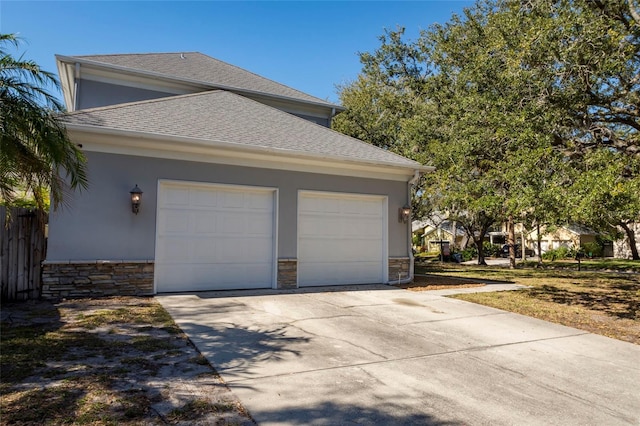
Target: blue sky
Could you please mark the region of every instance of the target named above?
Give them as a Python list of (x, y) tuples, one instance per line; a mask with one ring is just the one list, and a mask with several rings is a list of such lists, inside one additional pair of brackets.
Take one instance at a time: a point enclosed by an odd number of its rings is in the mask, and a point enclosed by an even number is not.
[(234, 1), (22, 1), (0, 0), (0, 33), (18, 33), (26, 41), (20, 51), (49, 71), (57, 72), (54, 55), (197, 51), (238, 66), (323, 99), (338, 102), (336, 85), (343, 84), (356, 78), (361, 69), (357, 52), (374, 51), (379, 45), (378, 38), (386, 28), (406, 27), (409, 38), (416, 38), (421, 31), (436, 22), (445, 23), (453, 13), (459, 13), (473, 2), (460, 0), (440, 1), (276, 1)]

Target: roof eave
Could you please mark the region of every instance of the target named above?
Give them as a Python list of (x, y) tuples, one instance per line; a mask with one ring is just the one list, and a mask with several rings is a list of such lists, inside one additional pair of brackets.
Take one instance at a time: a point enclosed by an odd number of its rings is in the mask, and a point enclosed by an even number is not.
[[(361, 160), (338, 156), (310, 153), (260, 146), (251, 146), (216, 140), (192, 138), (181, 136), (141, 132), (96, 126), (66, 123), (66, 130), (112, 136), (124, 136), (132, 138), (173, 142), (181, 142), (183, 147), (196, 146), (231, 151), (273, 155), (279, 158), (286, 157), (294, 159), (305, 159), (338, 163), (345, 165), (355, 164), (372, 167), (398, 170), (404, 170), (407, 175), (413, 177), (415, 172), (424, 173), (433, 172), (435, 168), (417, 163), (413, 164), (401, 164), (383, 161)], [(180, 145), (174, 145), (176, 148)]]

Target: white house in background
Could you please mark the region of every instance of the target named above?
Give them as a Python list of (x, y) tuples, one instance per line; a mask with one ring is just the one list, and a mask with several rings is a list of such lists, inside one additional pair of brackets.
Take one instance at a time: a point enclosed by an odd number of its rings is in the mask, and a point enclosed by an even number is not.
[[(418, 163), (330, 130), (331, 118), (343, 108), (197, 52), (175, 53), (78, 56), (56, 56), (68, 114), (65, 121), (71, 140), (81, 146), (88, 160), (89, 190), (71, 195), (69, 207), (50, 214), (48, 251), (43, 274), (43, 296), (48, 297), (258, 288), (281, 288), (387, 282), (411, 276), (411, 223), (399, 212), (410, 203), (410, 186), (421, 173), (430, 170)], [(132, 206), (132, 188), (142, 190), (138, 212)]]

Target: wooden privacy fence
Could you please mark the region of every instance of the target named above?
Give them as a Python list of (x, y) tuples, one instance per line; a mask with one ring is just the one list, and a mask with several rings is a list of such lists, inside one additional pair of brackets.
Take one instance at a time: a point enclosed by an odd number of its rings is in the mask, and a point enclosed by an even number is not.
[(11, 219), (7, 221), (6, 206), (0, 206), (0, 275), (1, 285), (0, 300), (5, 301), (18, 301), (38, 298), (40, 294), (41, 274), (41, 264), (45, 257), (46, 246), (45, 233), (45, 221), (43, 216), (36, 214), (33, 210), (21, 208), (12, 208), (10, 214)]

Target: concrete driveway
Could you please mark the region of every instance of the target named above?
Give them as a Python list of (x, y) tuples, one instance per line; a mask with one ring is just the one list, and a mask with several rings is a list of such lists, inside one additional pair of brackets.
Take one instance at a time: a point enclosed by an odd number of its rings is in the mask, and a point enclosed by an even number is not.
[(350, 287), (287, 291), (214, 292), (157, 296), (159, 300), (198, 348), (210, 361), (260, 425), (308, 424), (325, 425), (363, 424), (476, 425), (515, 425), (538, 424), (577, 425), (640, 425), (640, 347), (578, 330), (445, 297), (439, 292), (416, 293), (385, 286), (354, 286)]

